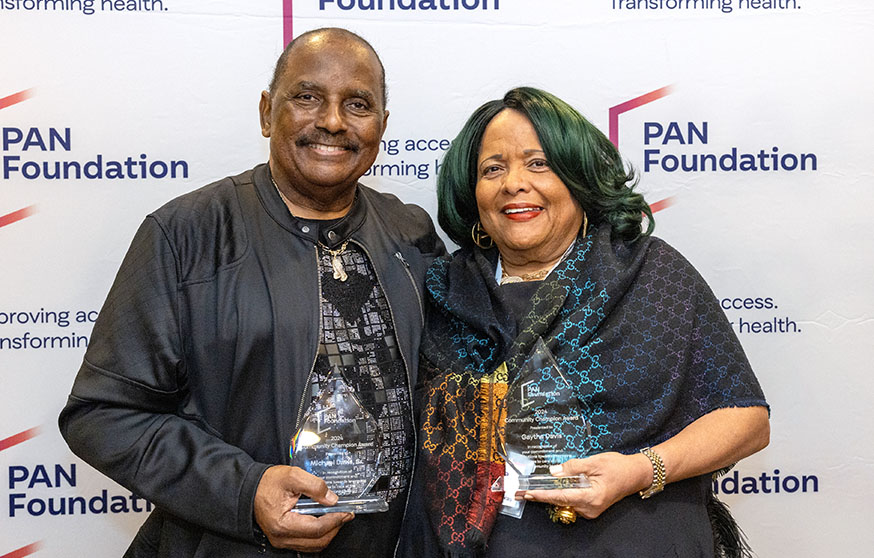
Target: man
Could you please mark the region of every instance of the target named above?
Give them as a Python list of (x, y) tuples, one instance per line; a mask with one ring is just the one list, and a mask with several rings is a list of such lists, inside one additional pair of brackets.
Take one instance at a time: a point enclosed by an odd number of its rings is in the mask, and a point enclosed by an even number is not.
[[(405, 509), (415, 440), (410, 396), (422, 323), (422, 280), (427, 264), (444, 250), (425, 211), (356, 183), (375, 160), (386, 123), (384, 72), (377, 54), (365, 40), (342, 29), (320, 29), (298, 37), (280, 57), (269, 89), (260, 100), (261, 130), (270, 140), (269, 163), (179, 197), (147, 217), (135, 237), (97, 321), (81, 369), (59, 420), (62, 434), (77, 455), (156, 506), (125, 555), (173, 557), (212, 556), (230, 557), (280, 553), (277, 549), (324, 552), (323, 556), (391, 556)], [(389, 502), (389, 512), (354, 516), (346, 512), (307, 517), (290, 511), (301, 496), (329, 505), (337, 500), (322, 480), (288, 464), (290, 439), (336, 364), (384, 432), (385, 446), (376, 492)]]

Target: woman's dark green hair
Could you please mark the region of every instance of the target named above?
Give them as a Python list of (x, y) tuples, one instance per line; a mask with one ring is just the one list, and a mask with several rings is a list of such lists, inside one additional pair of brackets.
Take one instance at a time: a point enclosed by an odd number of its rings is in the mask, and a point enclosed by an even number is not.
[[(479, 221), (475, 192), (478, 175), (478, 157), (485, 129), (497, 114), (508, 108), (522, 113), (533, 125), (550, 167), (568, 188), (571, 194), (584, 208), (591, 226), (606, 222), (612, 226), (613, 234), (628, 241), (651, 233), (654, 226), (651, 211), (642, 195), (633, 191), (637, 181), (633, 170), (626, 170), (617, 149), (599, 130), (568, 104), (551, 94), (532, 87), (520, 87), (511, 90), (501, 99), (488, 102), (477, 109), (468, 120), (445, 154), (438, 177), (438, 222), (451, 239), (461, 246), (472, 246), (471, 229)], [(641, 231), (642, 215), (649, 217), (646, 231)]]

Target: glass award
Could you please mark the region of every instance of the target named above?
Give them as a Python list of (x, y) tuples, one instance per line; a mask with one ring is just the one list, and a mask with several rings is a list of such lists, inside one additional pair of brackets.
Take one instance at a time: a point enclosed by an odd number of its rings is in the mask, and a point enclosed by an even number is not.
[(306, 499), (300, 499), (292, 512), (315, 515), (334, 512), (371, 513), (388, 511), (388, 505), (383, 498), (368, 493), (379, 479), (378, 469), (382, 458), (382, 433), (378, 422), (360, 402), (336, 365), (329, 378), (305, 414), (301, 426), (292, 439), (290, 450), (291, 464), (301, 468), (324, 480), (329, 488), (339, 496), (336, 506), (328, 506)]
[(571, 383), (562, 372), (545, 343), (539, 337), (529, 358), (521, 368), (509, 388), (502, 408), (506, 417), (498, 445), (506, 462), (505, 475), (494, 482), (491, 490), (505, 492), (505, 506), (513, 502), (517, 491), (587, 488), (591, 485), (585, 475), (556, 477), (549, 474), (549, 467), (574, 458), (584, 457), (590, 453), (591, 424), (585, 415)]

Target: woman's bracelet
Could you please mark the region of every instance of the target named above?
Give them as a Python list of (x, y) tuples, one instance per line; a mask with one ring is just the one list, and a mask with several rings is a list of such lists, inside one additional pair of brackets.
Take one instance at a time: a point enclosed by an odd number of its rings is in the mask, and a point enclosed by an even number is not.
[(663, 461), (659, 455), (649, 447), (639, 450), (650, 460), (653, 470), (653, 480), (650, 487), (639, 492), (641, 498), (646, 499), (660, 492), (664, 489), (666, 482), (666, 473)]

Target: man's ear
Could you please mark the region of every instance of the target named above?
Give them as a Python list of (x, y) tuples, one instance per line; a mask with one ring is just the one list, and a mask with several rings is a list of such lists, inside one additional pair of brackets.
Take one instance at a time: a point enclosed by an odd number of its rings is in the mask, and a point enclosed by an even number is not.
[(388, 110), (384, 110), (384, 114), (382, 126), (382, 132), (380, 136), (381, 138), (385, 132), (387, 128), (387, 123), (389, 116), (389, 112)]
[(269, 92), (265, 90), (266, 91), (262, 91), (259, 103), (259, 111), (261, 132), (264, 137), (270, 137), (270, 129), (272, 118), (272, 100)]

